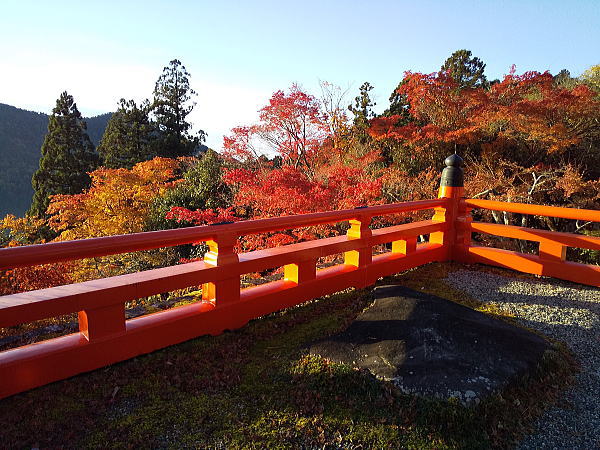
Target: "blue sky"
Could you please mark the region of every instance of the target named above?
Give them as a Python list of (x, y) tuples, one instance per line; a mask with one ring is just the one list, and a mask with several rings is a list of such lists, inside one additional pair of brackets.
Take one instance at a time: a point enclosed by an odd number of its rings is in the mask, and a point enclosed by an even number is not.
[(197, 106), (191, 118), (195, 126), (209, 132), (208, 144), (217, 149), (221, 147), (222, 137), (231, 127), (252, 122), (273, 91), (286, 88), (296, 82), (315, 95), (319, 94), (318, 80), (328, 81), (349, 89), (348, 104), (364, 80), (374, 85), (378, 112), (386, 108), (389, 95), (406, 70), (434, 72), (454, 50), (466, 48), (485, 61), (487, 78), (500, 78), (516, 63), (518, 73), (530, 70), (557, 72), (566, 67), (574, 76), (600, 61), (600, 0), (542, 1), (376, 1), (170, 1), (66, 1), (0, 0), (0, 102), (37, 111), (50, 112), (60, 92), (66, 90), (73, 94), (81, 111), (88, 116), (114, 110), (120, 97), (140, 99), (150, 96), (155, 82), (163, 67), (173, 58), (181, 59), (192, 76), (191, 85), (198, 93)]

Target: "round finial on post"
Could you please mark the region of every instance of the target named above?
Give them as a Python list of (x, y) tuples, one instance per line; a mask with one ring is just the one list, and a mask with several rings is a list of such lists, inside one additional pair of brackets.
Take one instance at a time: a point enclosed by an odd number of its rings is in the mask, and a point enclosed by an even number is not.
[(456, 154), (453, 154), (446, 158), (444, 162), (447, 166), (442, 173), (440, 186), (457, 187), (464, 187), (464, 178), (462, 166), (463, 162), (462, 158)]

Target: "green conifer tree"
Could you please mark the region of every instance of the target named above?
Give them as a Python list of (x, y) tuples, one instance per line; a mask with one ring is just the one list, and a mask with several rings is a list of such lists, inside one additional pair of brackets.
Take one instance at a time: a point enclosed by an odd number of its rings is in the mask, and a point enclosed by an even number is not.
[(159, 137), (157, 141), (157, 155), (167, 157), (190, 156), (197, 152), (199, 146), (205, 139), (205, 133), (200, 131), (194, 136), (190, 134), (191, 125), (186, 119), (196, 104), (191, 100), (197, 93), (191, 89), (189, 82), (190, 75), (180, 61), (176, 59), (170, 62), (164, 69), (155, 86), (154, 92), (153, 113), (159, 133)]
[(554, 81), (556, 85), (566, 89), (573, 89), (577, 84), (577, 79), (571, 76), (570, 71), (566, 69), (562, 69), (557, 75), (553, 76)]
[(354, 104), (348, 105), (348, 110), (351, 111), (354, 116), (353, 122), (354, 126), (362, 130), (368, 128), (369, 124), (369, 120), (376, 116), (372, 109), (376, 104), (370, 97), (369, 93), (374, 87), (368, 82), (364, 82), (359, 89), (359, 95), (355, 97)]
[(103, 165), (109, 168), (131, 168), (137, 163), (151, 159), (156, 156), (156, 147), (155, 143), (157, 138), (156, 128), (149, 118), (150, 103), (146, 100), (138, 106), (134, 100), (120, 99), (118, 110), (112, 115), (98, 147), (98, 151)]
[(486, 66), (484, 62), (477, 57), (472, 57), (471, 51), (463, 49), (454, 52), (444, 63), (441, 67), (441, 71), (449, 71), (451, 76), (458, 84), (460, 88), (487, 87), (488, 83), (484, 71)]
[(98, 165), (99, 158), (87, 133), (87, 126), (76, 106), (73, 97), (65, 91), (60, 95), (49, 119), (48, 130), (41, 149), (41, 156), (39, 168), (33, 175), (32, 182), (34, 193), (32, 203), (28, 214), (41, 217), (45, 216), (51, 195), (62, 194), (77, 194), (89, 187), (91, 181), (88, 172), (93, 171)]

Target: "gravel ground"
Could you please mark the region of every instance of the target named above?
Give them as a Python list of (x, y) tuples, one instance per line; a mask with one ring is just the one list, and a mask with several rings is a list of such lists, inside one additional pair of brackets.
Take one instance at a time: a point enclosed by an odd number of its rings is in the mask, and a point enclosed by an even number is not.
[(582, 366), (582, 371), (577, 377), (575, 385), (563, 394), (556, 407), (549, 409), (538, 421), (534, 432), (523, 440), (516, 448), (525, 449), (600, 449), (600, 289), (545, 278), (533, 279), (521, 279), (478, 271), (459, 270), (450, 274), (448, 280), (452, 285), (478, 299), (495, 304), (514, 315), (522, 324), (566, 343), (577, 356)]

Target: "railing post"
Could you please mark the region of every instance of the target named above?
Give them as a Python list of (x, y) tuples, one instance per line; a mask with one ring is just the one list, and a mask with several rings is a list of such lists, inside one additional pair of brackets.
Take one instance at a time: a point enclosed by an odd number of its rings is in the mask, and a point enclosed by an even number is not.
[(300, 261), (297, 263), (288, 264), (284, 266), (284, 280), (293, 282), (299, 284), (306, 282), (311, 281), (316, 279), (316, 260), (312, 259), (308, 259), (310, 260)]
[[(237, 241), (238, 236), (234, 233), (224, 232), (219, 234), (213, 239), (206, 242), (210, 250), (204, 255), (204, 262), (211, 265), (218, 266), (223, 266), (233, 264), (237, 264), (239, 261), (238, 255), (234, 252), (234, 247)], [(208, 301), (215, 302), (216, 306), (239, 301), (240, 297), (240, 278), (239, 273), (235, 272), (232, 277), (217, 281), (203, 284), (202, 289), (202, 294), (203, 300)]]
[(372, 248), (369, 242), (372, 235), (372, 232), (370, 228), (371, 218), (369, 215), (363, 214), (349, 221), (350, 227), (347, 232), (348, 239), (362, 240), (363, 244), (357, 249), (344, 252), (344, 264), (354, 266), (359, 270), (356, 287), (366, 287), (366, 267), (372, 263)]
[(108, 337), (112, 337), (126, 333), (125, 316), (125, 307), (124, 302), (119, 304), (93, 309), (88, 309), (78, 312), (79, 331), (86, 337), (88, 341), (97, 341)]
[(465, 261), (467, 255), (466, 250), (470, 243), (470, 224), (471, 220), (470, 209), (461, 204), (461, 200), (464, 196), (464, 176), (462, 167), (463, 159), (454, 153), (445, 160), (446, 167), (442, 173), (438, 197), (448, 199), (447, 206), (435, 208), (433, 222), (446, 222), (448, 227), (445, 231), (432, 233), (429, 242), (443, 245), (445, 249), (446, 260)]
[(563, 262), (566, 260), (566, 256), (567, 246), (561, 244), (556, 242), (546, 241), (541, 241), (539, 245), (539, 256), (542, 262)]
[(401, 254), (406, 255), (410, 254), (416, 251), (417, 243), (417, 236), (411, 237), (392, 242), (392, 253), (397, 253)]

